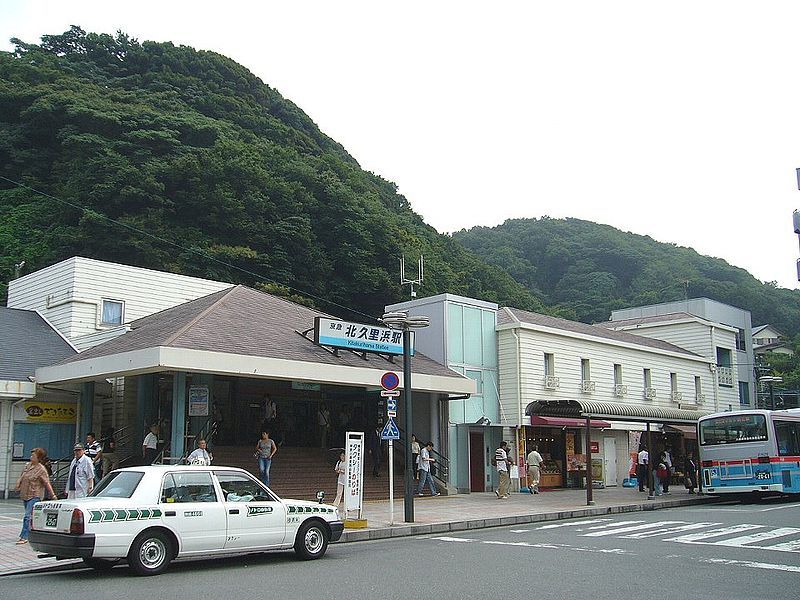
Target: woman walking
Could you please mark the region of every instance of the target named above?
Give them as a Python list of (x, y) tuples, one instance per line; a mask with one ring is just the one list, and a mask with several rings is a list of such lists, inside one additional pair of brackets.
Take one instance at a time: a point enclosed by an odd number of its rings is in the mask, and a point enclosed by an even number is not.
[(30, 462), (25, 467), (16, 484), (16, 488), (20, 493), (20, 498), (24, 501), (25, 511), (22, 528), (17, 545), (28, 543), (32, 510), (35, 503), (41, 501), (44, 497), (45, 489), (52, 499), (56, 499), (56, 495), (52, 487), (45, 464), (47, 463), (47, 452), (41, 448), (34, 448), (31, 452)]
[(414, 472), (414, 479), (419, 480), (419, 460), (421, 449), (419, 442), (416, 436), (412, 434), (411, 442), (412, 462), (412, 468)]
[[(344, 451), (341, 451), (335, 467), (335, 471), (337, 474), (337, 491), (334, 503), (338, 511), (340, 502), (344, 501), (344, 491), (346, 483), (346, 456)], [(342, 515), (341, 510), (338, 514)]]
[(269, 487), (270, 478), (269, 476), (272, 458), (277, 451), (277, 446), (273, 440), (269, 437), (270, 435), (268, 431), (262, 431), (261, 436), (257, 443), (255, 454), (258, 458), (260, 475), (262, 482)]

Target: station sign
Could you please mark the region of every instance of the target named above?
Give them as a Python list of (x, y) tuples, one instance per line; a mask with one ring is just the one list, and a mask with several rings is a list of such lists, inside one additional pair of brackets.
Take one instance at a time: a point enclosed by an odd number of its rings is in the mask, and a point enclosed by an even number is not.
[[(381, 326), (356, 323), (320, 317), (315, 317), (314, 342), (320, 345), (329, 347), (347, 349), (355, 351), (370, 352), (393, 355), (403, 355), (403, 336), (401, 331)], [(413, 357), (414, 351), (412, 337), (410, 352)]]

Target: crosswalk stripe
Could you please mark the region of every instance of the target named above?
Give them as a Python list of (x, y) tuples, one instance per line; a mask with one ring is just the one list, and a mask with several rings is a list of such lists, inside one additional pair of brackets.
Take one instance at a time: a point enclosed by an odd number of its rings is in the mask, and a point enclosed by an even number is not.
[(590, 533), (581, 534), (581, 537), (592, 537), (611, 536), (619, 534), (647, 529), (651, 529), (674, 524), (685, 523), (681, 521), (660, 521), (657, 522), (641, 524), (615, 529), (608, 529), (600, 531), (594, 531)]
[(630, 520), (628, 521), (620, 521), (606, 524), (587, 528), (590, 531), (603, 529), (623, 526), (628, 525), (644, 523), (644, 521), (638, 520)]
[(599, 523), (608, 522), (611, 519), (594, 519), (592, 520), (574, 521), (574, 522), (554, 524), (546, 525), (535, 528), (537, 530), (543, 530), (566, 527)]
[(742, 524), (708, 531), (671, 538), (664, 540), (668, 541), (684, 543), (695, 543), (710, 538), (733, 534), (755, 529), (764, 528), (760, 525), (746, 524)]
[(752, 534), (752, 535), (741, 536), (715, 542), (714, 545), (736, 547), (755, 543), (766, 540), (785, 536), (800, 533), (800, 529), (797, 528), (785, 527)]
[(693, 523), (651, 531), (644, 531), (622, 536), (620, 537), (627, 539), (639, 539), (674, 533), (679, 533), (684, 531), (688, 531), (706, 528), (721, 525), (719, 522), (704, 522), (702, 523)]
[(800, 551), (800, 540), (792, 540), (794, 541), (785, 542), (769, 546), (760, 547), (763, 549), (768, 550), (787, 552), (796, 552)]

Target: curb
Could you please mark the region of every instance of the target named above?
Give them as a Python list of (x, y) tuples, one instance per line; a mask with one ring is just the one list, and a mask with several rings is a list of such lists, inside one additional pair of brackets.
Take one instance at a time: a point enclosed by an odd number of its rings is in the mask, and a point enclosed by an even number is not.
[(441, 522), (415, 525), (415, 524), (390, 526), (366, 530), (346, 530), (336, 544), (434, 534), (542, 522), (591, 517), (603, 515), (656, 510), (693, 505), (714, 503), (720, 501), (717, 497), (702, 496), (695, 498), (673, 499), (661, 501), (657, 504), (645, 502), (599, 507), (589, 507), (585, 508), (534, 514), (524, 514), (491, 518)]

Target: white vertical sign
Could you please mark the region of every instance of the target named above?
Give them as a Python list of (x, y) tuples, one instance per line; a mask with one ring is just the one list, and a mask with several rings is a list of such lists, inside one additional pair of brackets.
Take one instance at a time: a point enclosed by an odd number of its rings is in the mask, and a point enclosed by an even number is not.
[(363, 476), (364, 454), (364, 432), (347, 432), (345, 445), (346, 459), (345, 510), (345, 515), (350, 511), (358, 511), (358, 519), (362, 519), (363, 507)]

